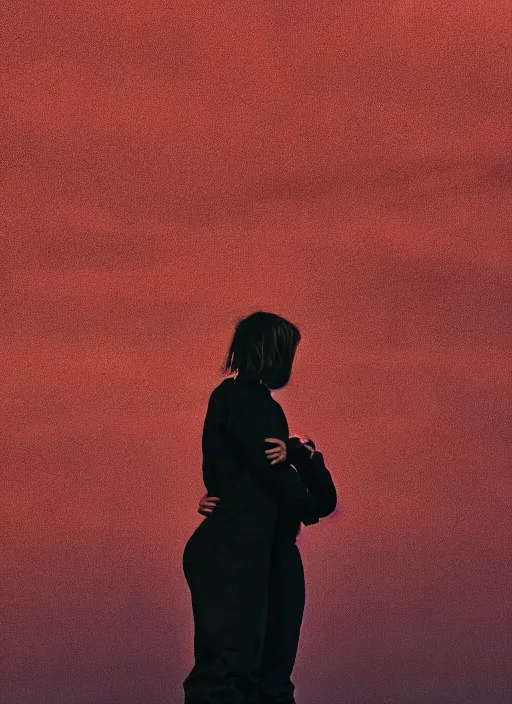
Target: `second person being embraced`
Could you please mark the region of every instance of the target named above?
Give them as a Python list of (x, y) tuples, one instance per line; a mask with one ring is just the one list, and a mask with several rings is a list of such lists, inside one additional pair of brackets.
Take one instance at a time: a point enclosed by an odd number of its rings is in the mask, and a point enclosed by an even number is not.
[[(325, 465), (322, 453), (316, 449), (315, 441), (295, 433), (286, 442), (277, 438), (265, 438), (265, 442), (276, 445), (264, 451), (271, 465), (286, 461), (295, 468), (302, 482), (315, 497), (317, 502), (319, 517), (325, 517), (333, 513), (337, 505), (337, 494), (335, 486), (329, 471)], [(219, 496), (211, 496), (206, 493), (201, 498), (199, 502), (198, 513), (204, 516), (210, 516), (220, 500)]]

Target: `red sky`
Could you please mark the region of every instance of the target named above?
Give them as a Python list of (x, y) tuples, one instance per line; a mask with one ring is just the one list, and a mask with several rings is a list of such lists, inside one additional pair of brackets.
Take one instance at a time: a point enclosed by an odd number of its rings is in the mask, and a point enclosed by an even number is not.
[(284, 407), (292, 430), (310, 433), (323, 453), (339, 490), (342, 511), (303, 532), (300, 544), (306, 571), (308, 600), (295, 676), (299, 704), (503, 704), (512, 690), (505, 654), (510, 622), (510, 388), (510, 159), (511, 11), (506, 1), (287, 2), (46, 2), (11, 6), (1, 30), (5, 58), (1, 75), (3, 280), (2, 333), (3, 484), (2, 497), (3, 677), (0, 700), (10, 704), (180, 704), (182, 681), (192, 666), (191, 602), (181, 568), (182, 547), (201, 519), (195, 511), (202, 492), (200, 438), (208, 395), (221, 379), (219, 372), (237, 317), (259, 309), (275, 311), (298, 324), (303, 337), (290, 385), (274, 395)]

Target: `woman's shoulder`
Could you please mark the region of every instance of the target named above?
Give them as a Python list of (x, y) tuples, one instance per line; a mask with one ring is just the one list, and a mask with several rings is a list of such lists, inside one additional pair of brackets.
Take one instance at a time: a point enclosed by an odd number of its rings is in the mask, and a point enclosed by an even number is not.
[(273, 397), (268, 388), (259, 383), (232, 377), (226, 377), (216, 386), (211, 393), (208, 405), (207, 417), (214, 418), (222, 417), (227, 426), (233, 428), (243, 417), (245, 422), (252, 418), (255, 426), (258, 427), (259, 419), (266, 418), (282, 427), (284, 434), (288, 432), (286, 416), (281, 406)]
[(256, 381), (252, 381), (237, 377), (226, 377), (211, 391), (210, 399), (223, 398), (244, 398), (273, 403), (274, 401), (268, 388)]
[(232, 377), (227, 377), (214, 387), (210, 394), (207, 405), (207, 417), (215, 417), (219, 416), (232, 418), (234, 420), (242, 411), (248, 407), (260, 407), (257, 394), (250, 394), (250, 389), (244, 384)]

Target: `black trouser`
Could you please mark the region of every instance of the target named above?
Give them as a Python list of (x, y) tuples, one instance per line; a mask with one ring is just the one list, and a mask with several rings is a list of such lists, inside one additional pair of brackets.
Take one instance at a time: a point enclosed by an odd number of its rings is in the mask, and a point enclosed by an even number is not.
[[(297, 652), (305, 600), (305, 589), (303, 565), (298, 547), (293, 540), (274, 538), (269, 573), (268, 594), (262, 593), (256, 601), (248, 592), (246, 601), (236, 588), (231, 591), (233, 602), (216, 580), (216, 567), (214, 553), (197, 544), (186, 547), (183, 563), (184, 571), (191, 593), (194, 618), (194, 649), (195, 665), (183, 684), (185, 692), (185, 704), (295, 704), (294, 687), (291, 678)], [(245, 609), (244, 604), (258, 604), (262, 607)], [(233, 586), (226, 582), (228, 593)], [(264, 593), (264, 582), (260, 589)]]
[(294, 693), (295, 688), (291, 679), (296, 657), (305, 602), (305, 587), (303, 566), (299, 549), (294, 541), (287, 539), (274, 541), (271, 561), (267, 625), (264, 648), (261, 661), (260, 682), (260, 704), (295, 704)]

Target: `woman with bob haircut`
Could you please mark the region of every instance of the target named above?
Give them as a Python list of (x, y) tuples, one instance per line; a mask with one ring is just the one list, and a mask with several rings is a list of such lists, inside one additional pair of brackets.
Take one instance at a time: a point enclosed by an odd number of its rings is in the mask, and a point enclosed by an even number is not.
[(282, 408), (270, 392), (284, 387), (290, 379), (296, 350), (301, 338), (298, 328), (286, 319), (271, 313), (259, 311), (239, 320), (222, 372), (230, 374), (211, 392), (204, 422), (202, 440), (202, 471), (207, 493), (201, 501), (199, 512), (207, 517), (187, 541), (183, 555), (183, 569), (191, 594), (194, 623), (194, 667), (184, 682), (185, 704), (295, 704), (294, 685), (290, 679), (296, 656), (305, 601), (304, 571), (296, 539), (301, 524), (310, 525), (333, 512), (338, 500), (331, 476), (313, 442), (297, 436), (290, 438), (287, 420)]

